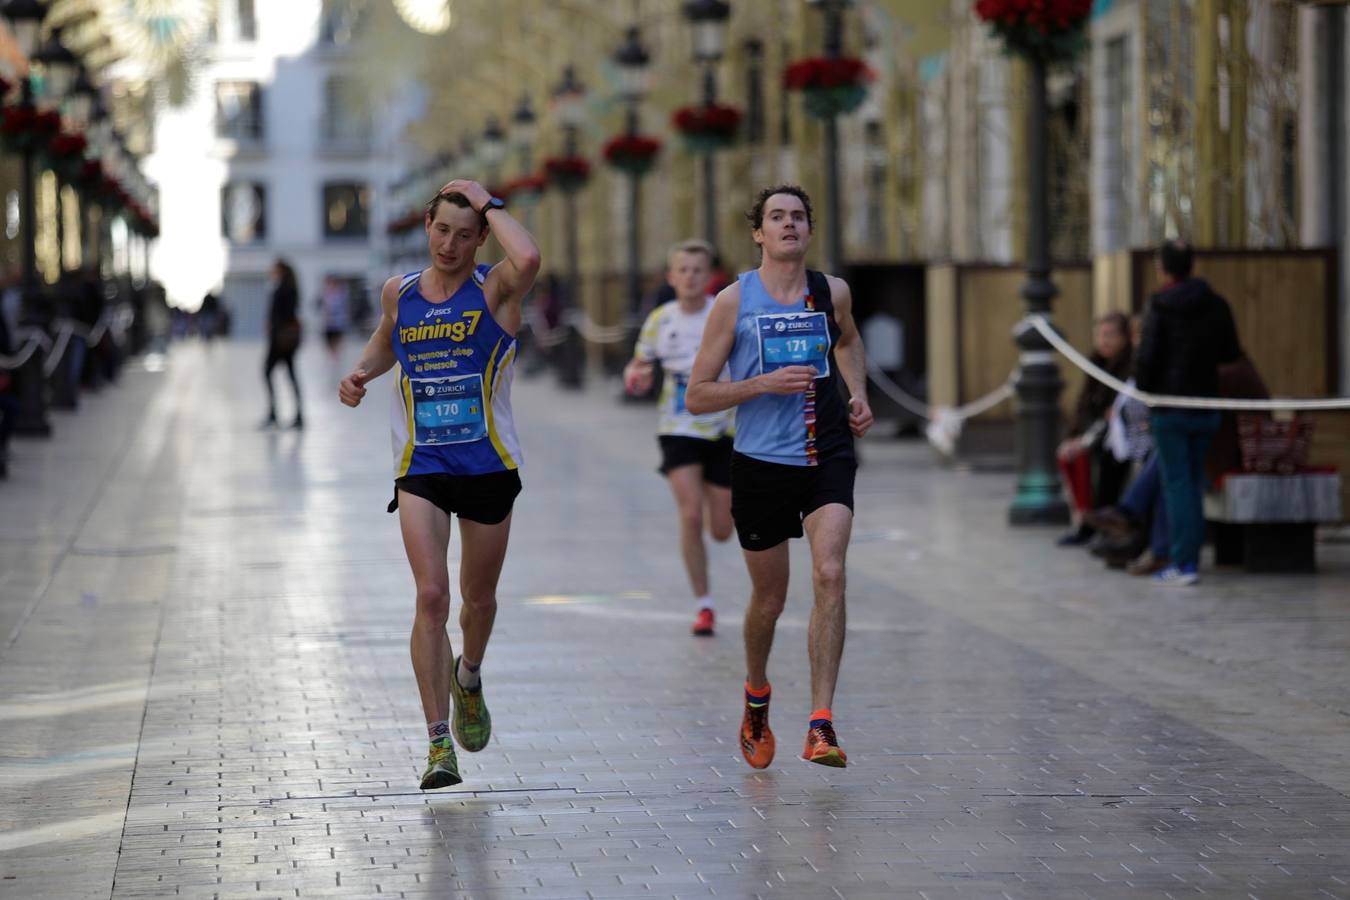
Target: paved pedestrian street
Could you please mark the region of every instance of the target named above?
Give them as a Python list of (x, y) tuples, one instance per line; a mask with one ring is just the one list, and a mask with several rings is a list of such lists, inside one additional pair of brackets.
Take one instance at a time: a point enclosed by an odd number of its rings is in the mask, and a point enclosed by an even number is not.
[(390, 500), (387, 378), (353, 411), (335, 401), (340, 373), (314, 342), (301, 351), (306, 431), (264, 431), (258, 344), (175, 345), (164, 362), (134, 362), (118, 386), (85, 397), (79, 414), (54, 414), (55, 439), (18, 443), (0, 507), (0, 898), (463, 897), (481, 898), (746, 897), (1350, 897), (1350, 544), (1323, 543), (1318, 576), (1259, 576), (1221, 570), (1193, 589), (1167, 589), (1105, 570), (1083, 552), (1054, 548), (1051, 531), (1005, 526), (1013, 474), (942, 467), (922, 443), (868, 438), (849, 568), (849, 636), (834, 714), (848, 769), (817, 768), (798, 760), (809, 708), (805, 642), (811, 582), (805, 545), (793, 546), (794, 581), (771, 663), (778, 758), (766, 771), (748, 769), (736, 748), (744, 672), (739, 624), (749, 585), (734, 541), (710, 551), (720, 619), (716, 638), (691, 638), (692, 605), (677, 552), (674, 509), (656, 467), (653, 408), (615, 403), (612, 382), (569, 394), (545, 377), (516, 383), (517, 420), (528, 457), (483, 680), (496, 727), (485, 751), (460, 755), (464, 784), (434, 793), (416, 790), (427, 742), (407, 652), (413, 590)]

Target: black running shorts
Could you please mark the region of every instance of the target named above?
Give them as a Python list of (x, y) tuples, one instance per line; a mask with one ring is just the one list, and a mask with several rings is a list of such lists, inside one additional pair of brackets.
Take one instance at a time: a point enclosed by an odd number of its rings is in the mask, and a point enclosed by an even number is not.
[(840, 503), (853, 510), (856, 461), (851, 455), (822, 460), (817, 466), (798, 466), (770, 463), (736, 452), (732, 459), (731, 509), (740, 544), (744, 549), (758, 551), (772, 548), (786, 540), (803, 536), (802, 520), (817, 509), (830, 503)]
[(511, 512), (514, 502), (522, 487), (518, 470), (508, 471), (478, 475), (425, 474), (401, 477), (395, 480), (395, 496), (387, 508), (392, 514), (398, 507), (398, 491), (403, 491), (430, 501), (447, 514), (483, 524), (494, 525), (504, 521)]
[(734, 439), (726, 436), (713, 440), (685, 436), (661, 435), (658, 438), (662, 459), (659, 471), (665, 476), (673, 469), (688, 465), (702, 465), (704, 481), (722, 487), (731, 487), (731, 463)]

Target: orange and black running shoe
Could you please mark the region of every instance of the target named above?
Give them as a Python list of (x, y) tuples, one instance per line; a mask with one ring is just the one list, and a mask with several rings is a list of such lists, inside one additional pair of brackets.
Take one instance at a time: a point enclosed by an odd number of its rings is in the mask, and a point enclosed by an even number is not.
[(747, 763), (754, 768), (761, 769), (768, 767), (772, 762), (776, 748), (775, 739), (768, 723), (768, 696), (762, 702), (753, 704), (747, 699), (739, 736), (741, 751)]
[(809, 762), (827, 766), (843, 768), (847, 766), (847, 756), (839, 746), (831, 723), (827, 721), (819, 725), (808, 729), (805, 746), (802, 758)]

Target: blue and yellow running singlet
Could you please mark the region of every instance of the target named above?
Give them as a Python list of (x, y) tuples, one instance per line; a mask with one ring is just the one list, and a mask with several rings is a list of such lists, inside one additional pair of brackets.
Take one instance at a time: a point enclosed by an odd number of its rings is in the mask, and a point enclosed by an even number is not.
[(411, 273), (400, 281), (397, 315), (392, 342), (397, 361), (394, 383), (398, 396), (391, 408), (395, 477), (430, 474), (479, 475), (518, 469), (523, 460), (510, 408), (510, 390), (517, 344), (515, 337), (504, 331), (489, 311), (482, 288), (489, 266), (479, 264), (472, 275), (448, 300), (431, 303), (419, 291), (420, 272)]

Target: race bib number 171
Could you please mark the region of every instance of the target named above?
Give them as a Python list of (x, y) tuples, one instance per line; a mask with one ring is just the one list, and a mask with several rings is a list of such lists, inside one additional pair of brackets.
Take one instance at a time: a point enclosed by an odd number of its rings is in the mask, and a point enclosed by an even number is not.
[(829, 360), (830, 338), (826, 312), (803, 312), (799, 313), (765, 314), (757, 317), (761, 370), (765, 374), (787, 366), (808, 365), (817, 369), (817, 378), (829, 375)]

